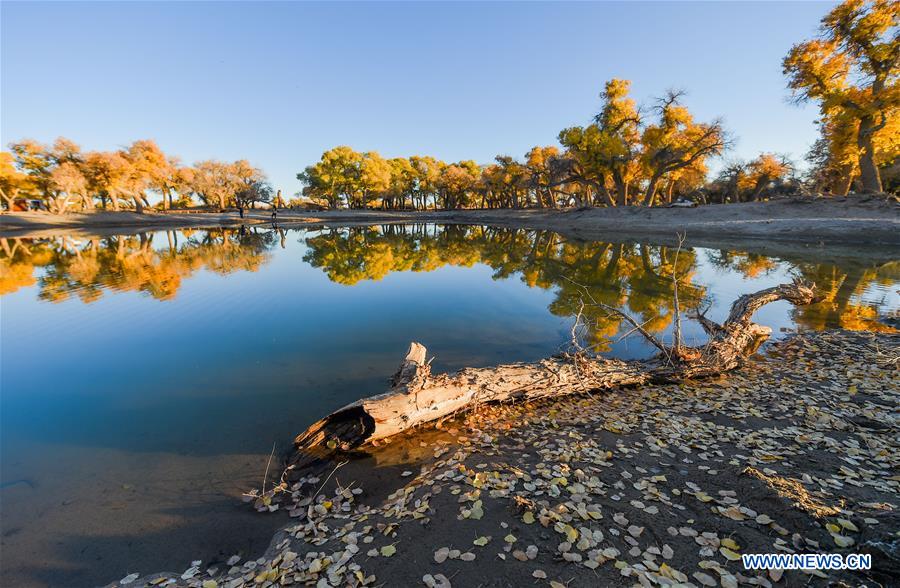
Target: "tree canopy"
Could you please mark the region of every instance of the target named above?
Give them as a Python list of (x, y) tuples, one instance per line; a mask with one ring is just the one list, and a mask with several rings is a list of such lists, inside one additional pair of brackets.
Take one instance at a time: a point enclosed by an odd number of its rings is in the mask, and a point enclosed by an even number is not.
[(818, 101), (821, 114), (820, 125), (823, 143), (817, 147), (825, 156), (819, 156), (821, 166), (838, 177), (838, 191), (846, 193), (853, 178), (858, 174), (864, 191), (881, 192), (883, 188), (878, 165), (892, 162), (898, 157), (900, 140), (900, 86), (898, 82), (900, 57), (900, 4), (891, 0), (846, 0), (830, 11), (821, 21), (820, 37), (794, 45), (783, 61), (783, 69), (796, 101)]
[(159, 198), (158, 205), (162, 209), (189, 205), (195, 196), (205, 205), (223, 209), (240, 201), (246, 203), (270, 201), (272, 190), (263, 171), (243, 159), (230, 163), (213, 160), (201, 161), (191, 167), (182, 165), (176, 157), (166, 155), (153, 140), (138, 140), (117, 151), (84, 151), (71, 140), (60, 137), (50, 146), (28, 139), (10, 144), (10, 152), (0, 152), (0, 193), (7, 208), (13, 208), (15, 200), (22, 198), (38, 200), (51, 212), (62, 213), (73, 210), (112, 209), (132, 208), (138, 212), (150, 205), (150, 197)]

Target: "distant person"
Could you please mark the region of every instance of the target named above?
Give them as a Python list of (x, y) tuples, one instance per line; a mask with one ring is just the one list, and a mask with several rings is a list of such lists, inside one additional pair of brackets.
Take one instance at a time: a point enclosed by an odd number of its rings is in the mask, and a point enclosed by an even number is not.
[(274, 205), (272, 209), (271, 217), (273, 222), (277, 221), (277, 211), (278, 213), (277, 205)]
[(240, 218), (244, 218), (244, 210), (242, 205), (240, 203), (238, 206), (238, 213), (239, 211)]

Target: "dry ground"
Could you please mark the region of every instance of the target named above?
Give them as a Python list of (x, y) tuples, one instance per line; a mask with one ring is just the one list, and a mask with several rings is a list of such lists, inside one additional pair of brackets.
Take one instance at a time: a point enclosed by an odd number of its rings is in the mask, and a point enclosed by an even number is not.
[[(674, 239), (675, 233), (687, 233), (688, 245), (713, 246), (733, 244), (734, 240), (814, 244), (900, 245), (900, 204), (881, 196), (818, 199), (800, 198), (766, 202), (702, 206), (693, 209), (632, 207), (553, 210), (546, 209), (403, 212), (374, 210), (310, 212), (282, 210), (277, 217), (279, 226), (375, 224), (398, 222), (427, 222), (492, 225), (552, 230), (571, 237), (600, 240), (623, 235), (633, 239), (658, 236)], [(234, 212), (219, 213), (181, 212), (135, 214), (131, 212), (100, 212), (89, 214), (53, 215), (36, 212), (0, 215), (0, 237), (44, 236), (62, 233), (98, 234), (186, 228), (204, 228), (272, 223), (269, 211), (250, 211), (243, 220)]]

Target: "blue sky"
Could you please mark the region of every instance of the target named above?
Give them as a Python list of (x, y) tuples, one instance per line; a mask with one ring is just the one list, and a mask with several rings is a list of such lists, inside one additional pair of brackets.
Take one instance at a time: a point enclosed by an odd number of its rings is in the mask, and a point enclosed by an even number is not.
[(300, 186), (294, 175), (331, 146), (342, 144), (388, 156), (431, 154), (448, 161), (466, 159), (487, 163), (497, 154), (521, 155), (534, 144), (554, 144), (562, 127), (586, 123), (597, 110), (603, 81), (616, 76), (633, 80), (633, 96), (644, 104), (673, 87), (687, 90), (686, 102), (700, 121), (721, 116), (738, 141), (730, 156), (749, 158), (762, 151), (784, 152), (799, 160), (815, 138), (815, 107), (790, 105), (779, 63), (792, 44), (811, 36), (832, 3), (806, 2), (457, 3), (127, 2), (1, 2), (2, 62), (0, 132), (3, 144), (28, 136), (45, 142), (63, 134), (89, 149), (112, 149), (138, 138), (150, 138), (185, 161), (246, 158), (266, 170), (276, 187), (293, 194)]

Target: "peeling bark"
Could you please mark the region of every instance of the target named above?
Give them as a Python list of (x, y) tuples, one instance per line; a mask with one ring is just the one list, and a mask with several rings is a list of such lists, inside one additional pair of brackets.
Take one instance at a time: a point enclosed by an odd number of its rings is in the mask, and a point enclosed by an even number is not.
[(796, 305), (805, 305), (816, 301), (815, 286), (797, 281), (743, 296), (733, 303), (728, 319), (720, 325), (701, 315), (695, 316), (709, 336), (709, 342), (701, 347), (689, 347), (677, 344), (669, 348), (647, 334), (662, 352), (649, 360), (630, 361), (570, 355), (549, 358), (537, 362), (462, 369), (455, 374), (432, 374), (424, 346), (413, 341), (406, 357), (391, 381), (389, 392), (354, 402), (315, 423), (295, 439), (295, 446), (302, 456), (313, 456), (339, 449), (346, 451), (367, 445), (427, 423), (488, 403), (528, 400), (613, 389), (650, 383), (674, 383), (686, 380), (716, 376), (739, 366), (771, 334), (771, 329), (751, 322), (752, 315), (765, 304), (784, 299)]

